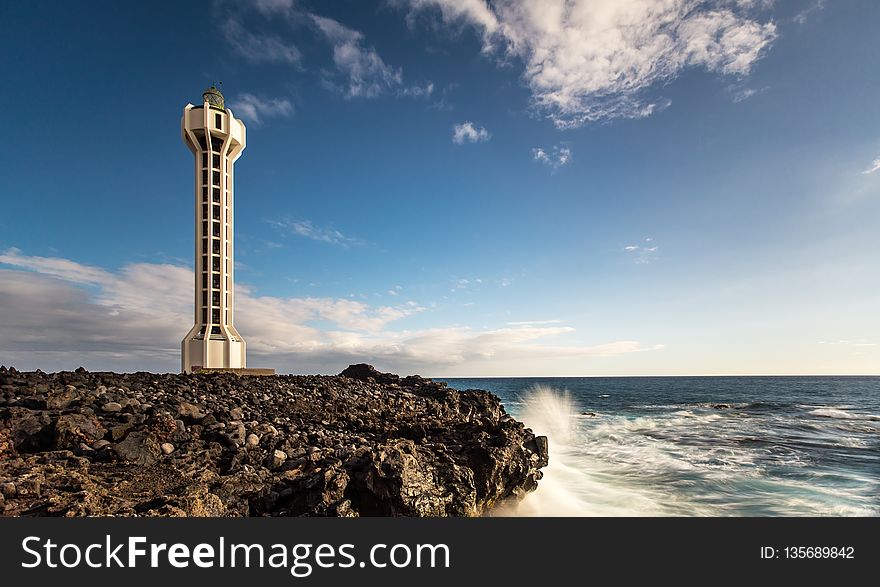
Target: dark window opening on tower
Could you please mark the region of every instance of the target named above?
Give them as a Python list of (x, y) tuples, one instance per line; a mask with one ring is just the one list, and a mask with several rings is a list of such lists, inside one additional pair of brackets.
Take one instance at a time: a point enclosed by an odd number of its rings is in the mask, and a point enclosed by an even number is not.
[(211, 334), (222, 334), (221, 329), (219, 326), (212, 326)]
[(219, 306), (220, 304), (220, 292), (215, 290), (212, 294), (212, 305), (215, 306)]
[(218, 203), (220, 202), (221, 194), (220, 188), (214, 188), (213, 191), (213, 201)]
[(202, 167), (207, 167), (207, 160), (208, 155), (207, 152), (203, 152), (202, 155)]
[(208, 253), (208, 246), (207, 239), (203, 237), (202, 242), (202, 253), (203, 255)]
[(217, 185), (218, 186), (221, 184), (220, 173), (219, 171), (214, 171), (213, 174), (213, 185)]
[(219, 138), (211, 136), (211, 146), (213, 151), (216, 152), (220, 152), (222, 148), (223, 142), (223, 140)]
[(213, 208), (213, 219), (216, 220), (220, 220), (221, 218), (221, 209), (219, 205), (214, 205)]
[(203, 274), (202, 277), (202, 286), (205, 290), (208, 287), (207, 274)]
[(212, 257), (213, 261), (213, 271), (219, 272), (220, 270), (220, 258), (218, 257)]
[(207, 237), (208, 233), (208, 223), (207, 219), (204, 219), (202, 225), (202, 236)]
[(212, 323), (216, 323), (215, 324), (220, 322), (220, 310), (218, 309), (213, 309), (212, 312)]
[(203, 255), (202, 258), (202, 271), (209, 271), (208, 259), (208, 255)]
[(207, 323), (208, 316), (207, 312), (207, 308), (203, 308), (202, 311), (202, 321), (203, 323)]
[(207, 184), (208, 178), (208, 174), (207, 170), (202, 169), (202, 180), (203, 184)]
[(203, 130), (194, 130), (193, 133), (195, 135), (200, 147), (203, 151), (207, 149), (206, 137)]
[(207, 291), (203, 291), (202, 294), (202, 306), (207, 306), (207, 299), (208, 299), (207, 295)]
[(218, 129), (222, 129), (222, 115), (218, 114), (215, 114), (215, 127)]
[(213, 289), (219, 289), (220, 287), (220, 276), (216, 274), (212, 276), (212, 283)]
[(213, 154), (213, 167), (219, 169), (220, 167), (220, 155), (218, 154)]
[(213, 225), (213, 236), (219, 238), (221, 235), (220, 225), (219, 222), (214, 222)]
[(215, 254), (219, 255), (221, 251), (220, 243), (220, 239), (213, 239), (213, 245), (212, 250), (213, 248), (213, 254)]
[(203, 218), (207, 218), (208, 216), (208, 205), (207, 203), (203, 203), (202, 210), (202, 216)]

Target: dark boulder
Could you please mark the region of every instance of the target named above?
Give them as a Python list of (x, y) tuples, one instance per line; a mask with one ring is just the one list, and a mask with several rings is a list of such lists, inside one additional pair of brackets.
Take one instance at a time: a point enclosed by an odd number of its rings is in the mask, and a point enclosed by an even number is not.
[(371, 365), (362, 363), (351, 365), (340, 373), (340, 376), (363, 381), (367, 381), (372, 380), (378, 383), (388, 384), (400, 382), (400, 378), (397, 374), (383, 373), (378, 371)]
[(55, 424), (54, 439), (54, 447), (59, 450), (76, 450), (82, 443), (90, 445), (103, 438), (107, 431), (96, 417), (83, 414), (76, 413), (59, 416)]

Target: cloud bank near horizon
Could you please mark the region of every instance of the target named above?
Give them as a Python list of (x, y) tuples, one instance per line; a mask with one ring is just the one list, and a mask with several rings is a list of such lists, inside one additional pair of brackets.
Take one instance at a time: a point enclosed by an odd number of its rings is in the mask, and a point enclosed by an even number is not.
[[(171, 264), (131, 263), (114, 272), (59, 257), (29, 256), (11, 248), (0, 255), (0, 286), (0, 321), (3, 325), (3, 336), (0, 340), (0, 363), (24, 369), (61, 370), (81, 366), (94, 370), (119, 370), (179, 371), (179, 342), (192, 323), (193, 273), (189, 268)], [(249, 365), (275, 367), (280, 372), (309, 373), (335, 373), (354, 362), (370, 362), (383, 369), (404, 373), (468, 374), (468, 370), (503, 370), (505, 365), (525, 361), (539, 371), (543, 360), (575, 357), (587, 359), (660, 349), (662, 345), (644, 347), (638, 341), (621, 340), (591, 346), (548, 344), (546, 340), (575, 331), (561, 323), (512, 322), (497, 328), (477, 329), (459, 325), (409, 329), (397, 324), (427, 309), (412, 300), (393, 305), (371, 305), (361, 301), (340, 298), (263, 296), (244, 284), (236, 286), (236, 325), (248, 343)]]

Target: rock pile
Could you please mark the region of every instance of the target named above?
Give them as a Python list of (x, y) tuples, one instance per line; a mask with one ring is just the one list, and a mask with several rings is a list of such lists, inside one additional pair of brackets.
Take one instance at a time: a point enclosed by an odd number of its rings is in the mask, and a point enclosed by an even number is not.
[(548, 459), (547, 442), (506, 414), (497, 397), (482, 390), (455, 391), (443, 383), (417, 377), (380, 373), (368, 365), (353, 365), (338, 376), (242, 376), (224, 373), (189, 375), (140, 373), (22, 372), (0, 366), (0, 514), (8, 516), (41, 515), (72, 516), (478, 516), (505, 499), (515, 499), (535, 489)]

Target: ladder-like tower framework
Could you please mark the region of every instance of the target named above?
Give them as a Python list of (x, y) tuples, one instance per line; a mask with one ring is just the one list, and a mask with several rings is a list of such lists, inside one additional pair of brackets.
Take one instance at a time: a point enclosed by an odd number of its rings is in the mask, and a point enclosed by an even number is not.
[(198, 106), (187, 104), (184, 109), (181, 126), (183, 140), (194, 155), (195, 181), (195, 307), (194, 325), (182, 342), (182, 372), (189, 373), (203, 369), (246, 369), (246, 344), (234, 326), (233, 167), (246, 145), (246, 128), (225, 105), (222, 93), (213, 86), (203, 93), (203, 103)]

